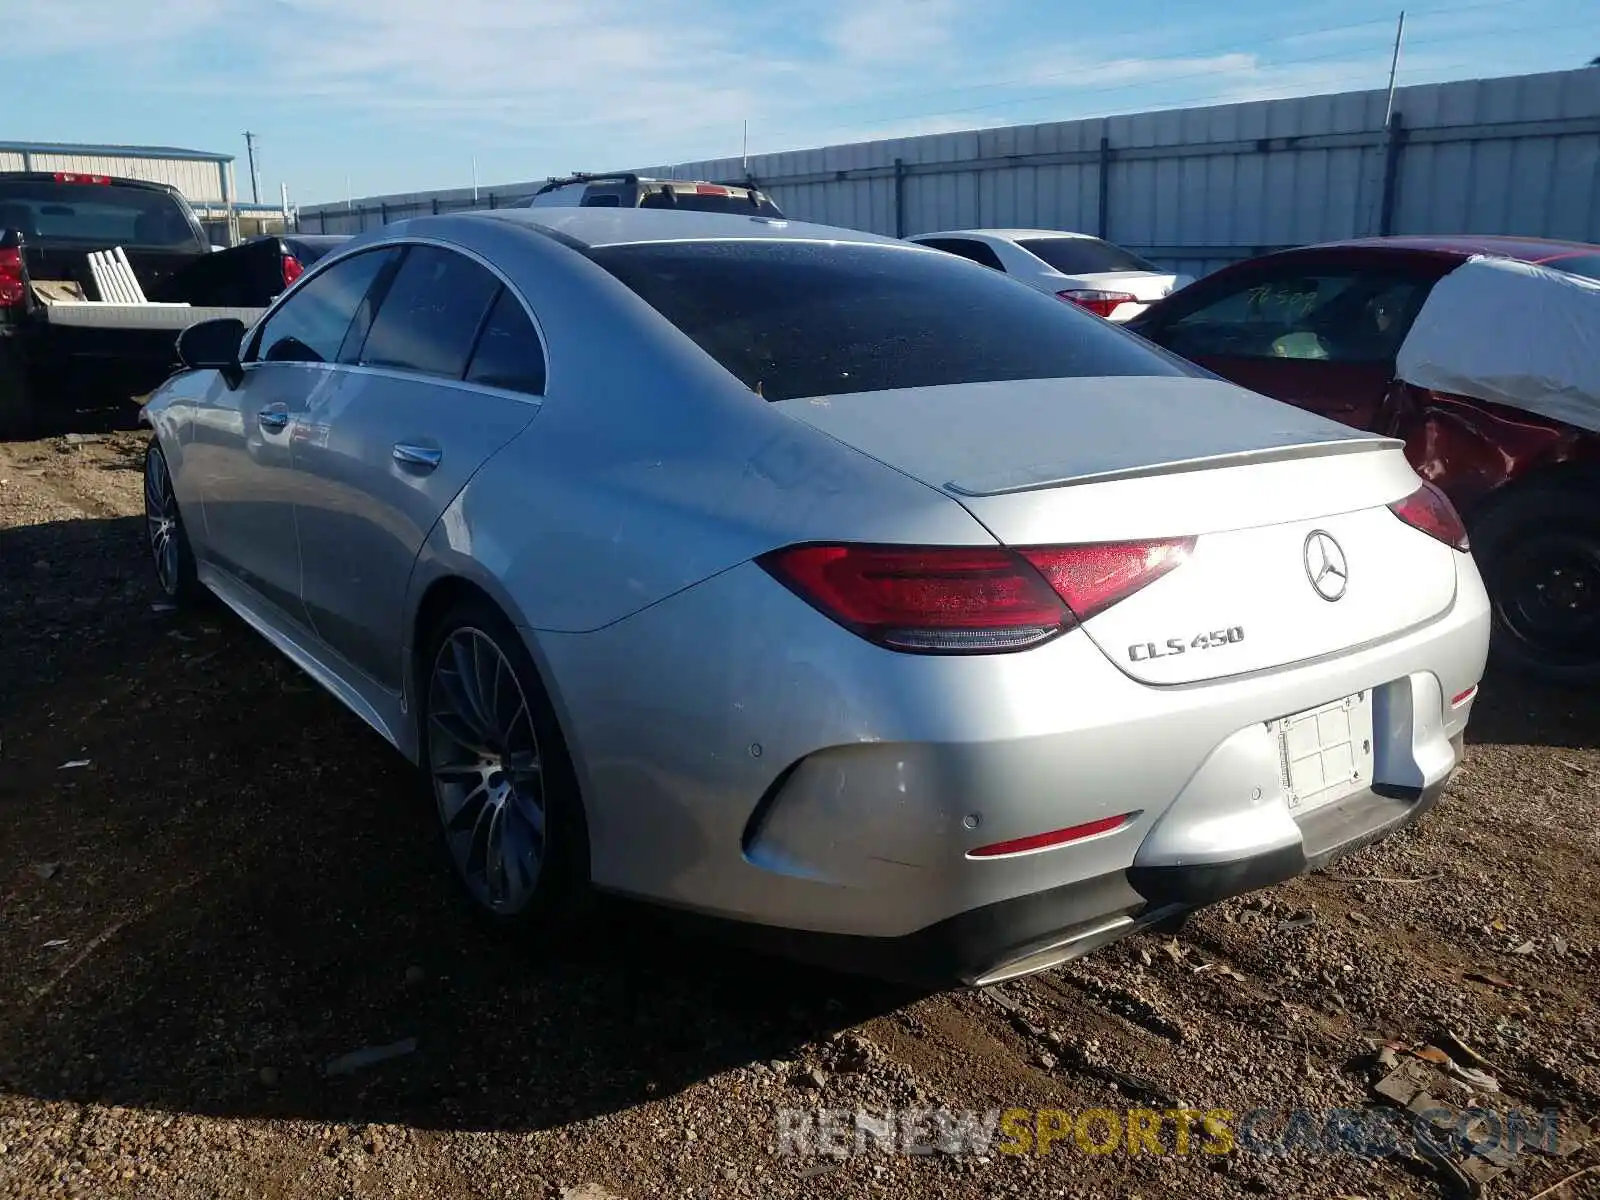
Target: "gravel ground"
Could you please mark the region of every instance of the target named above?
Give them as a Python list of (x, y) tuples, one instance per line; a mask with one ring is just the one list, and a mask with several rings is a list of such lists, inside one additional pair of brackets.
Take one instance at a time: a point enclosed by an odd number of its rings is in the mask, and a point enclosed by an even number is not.
[[(985, 991), (923, 996), (664, 935), (638, 911), (603, 916), (583, 948), (543, 962), (480, 933), (444, 885), (428, 817), (406, 767), (381, 742), (226, 612), (184, 617), (159, 610), (140, 547), (140, 434), (0, 445), (0, 1113), (0, 1194), (9, 1197), (482, 1197), (1179, 1196), (1428, 1197), (1472, 1194), (1468, 1179), (1402, 1140), (1396, 1153), (1368, 1156), (1310, 1145), (1274, 1156), (1239, 1135), (1246, 1110), (1266, 1108), (1257, 1136), (1277, 1142), (1296, 1126), (1290, 1110), (1369, 1109), (1382, 1043), (1438, 1044), (1496, 1079), (1498, 1094), (1434, 1078), (1429, 1094), (1449, 1104), (1559, 1112), (1562, 1155), (1522, 1151), (1482, 1194), (1527, 1197), (1579, 1173), (1550, 1196), (1599, 1196), (1600, 1100), (1600, 905), (1600, 709), (1593, 698), (1489, 679), (1473, 722), (1467, 764), (1442, 804), (1417, 827), (1318, 876), (1210, 909), (1177, 933), (1132, 937), (1075, 965)], [(1041, 1156), (977, 1147), (969, 1154), (780, 1155), (779, 1110), (892, 1109), (1220, 1109), (1232, 1112), (1233, 1150), (1178, 1149), (1175, 1120), (1163, 1126), (1160, 1152), (1090, 1154), (1070, 1134)], [(391, 1047), (390, 1060), (330, 1073), (332, 1060), (368, 1047)]]

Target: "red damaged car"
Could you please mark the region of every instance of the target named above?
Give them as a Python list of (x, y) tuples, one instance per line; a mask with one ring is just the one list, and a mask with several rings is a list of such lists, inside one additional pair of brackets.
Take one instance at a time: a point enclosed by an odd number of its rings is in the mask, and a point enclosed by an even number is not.
[(1235, 383), (1353, 426), (1404, 440), (1412, 466), (1453, 500), (1467, 522), (1472, 547), (1495, 603), (1492, 654), (1503, 663), (1527, 673), (1570, 683), (1600, 683), (1600, 245), (1508, 237), (1403, 236), (1318, 244), (1275, 253), (1226, 267), (1155, 304), (1125, 327)]

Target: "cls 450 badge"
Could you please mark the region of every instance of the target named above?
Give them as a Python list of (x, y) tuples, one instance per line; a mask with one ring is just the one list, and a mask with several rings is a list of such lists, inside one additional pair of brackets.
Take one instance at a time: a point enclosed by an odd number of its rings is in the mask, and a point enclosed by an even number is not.
[(1241, 642), (1245, 635), (1242, 626), (1234, 626), (1226, 629), (1200, 633), (1191, 637), (1176, 637), (1167, 639), (1163, 644), (1152, 642), (1133, 644), (1128, 647), (1128, 656), (1131, 662), (1140, 662), (1197, 651), (1220, 648)]

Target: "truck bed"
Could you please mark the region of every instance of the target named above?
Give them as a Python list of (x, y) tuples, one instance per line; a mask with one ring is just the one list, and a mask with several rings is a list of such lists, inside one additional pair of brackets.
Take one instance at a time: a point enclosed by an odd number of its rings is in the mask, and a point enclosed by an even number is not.
[(146, 330), (179, 332), (190, 326), (214, 319), (236, 318), (249, 327), (264, 312), (264, 308), (248, 308), (193, 306), (181, 303), (150, 303), (135, 305), (83, 301), (74, 303), (59, 303), (42, 306), (43, 317), (51, 325), (84, 328)]

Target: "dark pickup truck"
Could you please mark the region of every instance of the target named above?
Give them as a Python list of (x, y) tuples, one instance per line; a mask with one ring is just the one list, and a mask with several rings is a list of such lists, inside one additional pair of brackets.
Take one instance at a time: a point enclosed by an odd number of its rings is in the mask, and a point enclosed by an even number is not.
[[(155, 388), (176, 366), (174, 323), (183, 321), (190, 309), (134, 311), (122, 326), (116, 304), (82, 305), (82, 301), (111, 301), (98, 291), (88, 254), (120, 247), (147, 298), (165, 295), (169, 282), (187, 266), (212, 254), (213, 248), (183, 196), (168, 185), (95, 175), (23, 172), (0, 174), (0, 438), (30, 435), (42, 417), (81, 406), (122, 401)], [(194, 320), (205, 319), (204, 310), (193, 310)], [(65, 321), (68, 309), (79, 322)], [(90, 314), (96, 323), (81, 323)]]

